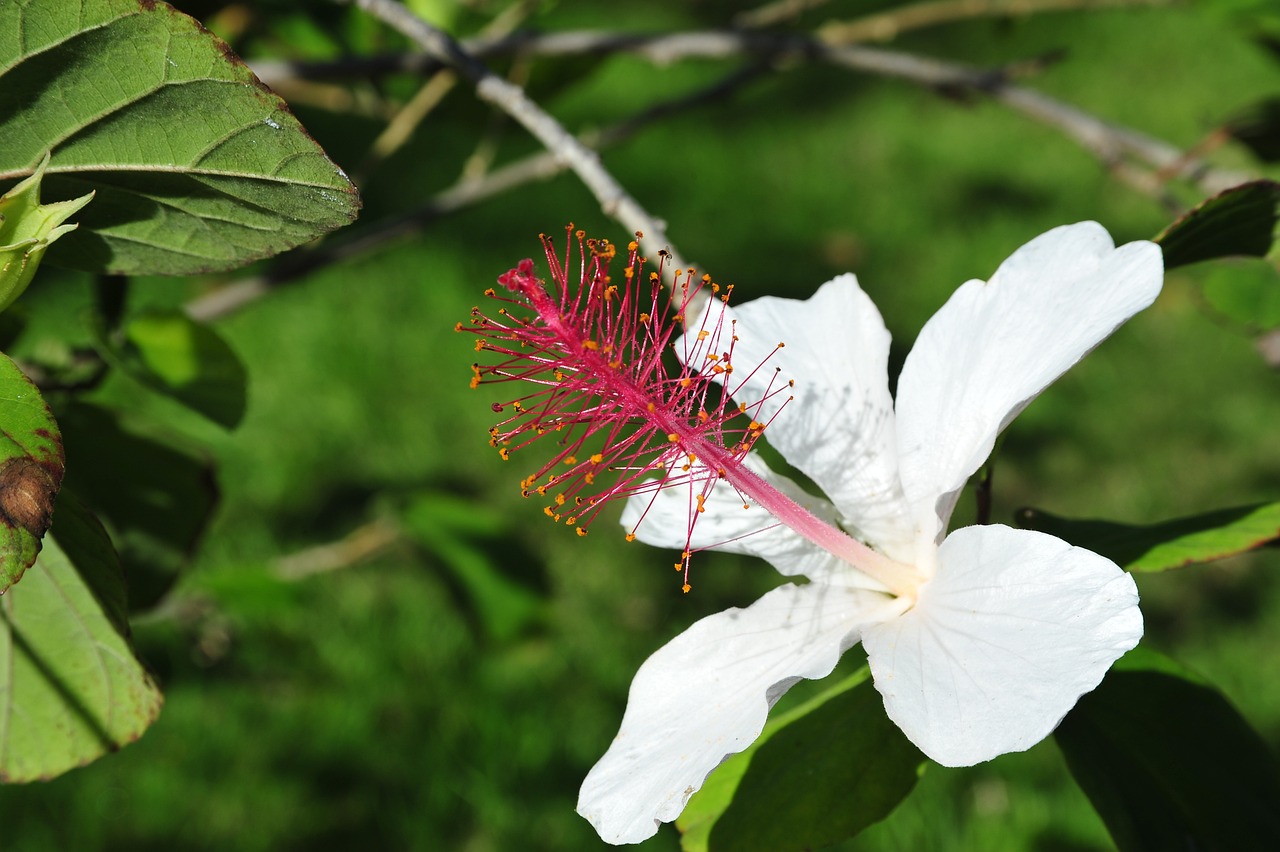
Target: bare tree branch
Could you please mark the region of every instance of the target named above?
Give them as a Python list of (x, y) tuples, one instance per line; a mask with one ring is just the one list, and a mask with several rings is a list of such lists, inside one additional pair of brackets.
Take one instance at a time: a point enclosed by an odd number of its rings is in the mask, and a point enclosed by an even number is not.
[(641, 243), (647, 253), (655, 255), (662, 249), (669, 253), (674, 269), (687, 266), (668, 238), (663, 224), (647, 212), (603, 166), (596, 152), (587, 147), (529, 98), (522, 89), (493, 73), (449, 35), (423, 20), (405, 6), (391, 0), (336, 0), (340, 2), (350, 2), (402, 33), (429, 54), (446, 63), (472, 83), (479, 97), (508, 113), (525, 127), (549, 150), (565, 161), (596, 197), (606, 215), (617, 220), (628, 229), (642, 234)]
[[(590, 54), (606, 55), (623, 52), (664, 64), (688, 58), (729, 58), (749, 54), (779, 62), (791, 60), (824, 61), (862, 72), (892, 78), (947, 91), (964, 91), (987, 96), (1068, 136), (1096, 157), (1120, 179), (1149, 193), (1159, 193), (1161, 179), (1176, 176), (1191, 181), (1207, 196), (1255, 177), (1248, 173), (1216, 168), (1201, 157), (1187, 156), (1178, 147), (1118, 124), (1111, 123), (1034, 90), (1012, 84), (1007, 69), (986, 69), (889, 50), (853, 45), (835, 45), (805, 34), (717, 30), (664, 34), (638, 34), (592, 31), (574, 31), (542, 34), (520, 33), (494, 41), (470, 43), (478, 56), (531, 55), (548, 57)], [(378, 67), (412, 68), (420, 57), (382, 58), (376, 60)], [(1123, 163), (1127, 155), (1161, 173), (1148, 178)]]
[[(267, 273), (237, 281), (188, 302), (185, 309), (189, 316), (200, 321), (210, 321), (232, 313), (259, 298), (319, 268), (373, 251), (395, 241), (415, 235), (431, 222), (445, 215), (486, 200), (533, 181), (549, 179), (563, 172), (568, 166), (555, 152), (543, 151), (514, 162), (476, 178), (465, 178), (409, 213), (365, 227), (355, 238), (345, 239), (340, 235), (309, 250), (303, 249), (282, 256)], [(677, 98), (661, 102), (621, 122), (596, 133), (584, 134), (581, 141), (593, 148), (602, 148), (625, 141), (650, 124), (701, 104), (718, 101), (761, 75), (769, 69), (768, 63), (755, 63), (737, 70), (712, 85)]]

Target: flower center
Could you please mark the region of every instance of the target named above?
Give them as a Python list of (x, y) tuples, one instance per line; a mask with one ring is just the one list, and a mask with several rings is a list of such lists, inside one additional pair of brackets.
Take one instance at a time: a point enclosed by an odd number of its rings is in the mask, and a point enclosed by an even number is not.
[[(617, 249), (606, 240), (587, 240), (573, 225), (562, 261), (548, 237), (542, 236), (552, 287), (535, 276), (533, 262), (527, 259), (497, 279), (506, 292), (489, 289), (485, 295), (501, 304), (493, 317), (474, 307), (470, 323), (455, 328), (477, 335), (476, 349), (498, 356), (497, 363), (472, 365), (472, 385), (516, 381), (530, 389), (521, 397), (493, 405), (494, 412), (508, 415), (490, 430), (490, 441), (504, 460), (543, 436), (554, 435), (557, 448), (550, 459), (521, 481), (522, 494), (549, 498), (544, 513), (575, 528), (581, 536), (609, 501), (676, 487), (689, 489), (690, 505), (685, 548), (676, 567), (683, 572), (686, 592), (694, 527), (713, 488), (723, 480), (803, 537), (869, 575), (897, 595), (913, 597), (921, 578), (911, 567), (888, 559), (815, 515), (747, 468), (743, 461), (770, 424), (760, 420), (765, 403), (792, 388), (775, 373), (758, 399), (734, 404), (747, 381), (769, 367), (764, 362), (735, 377), (735, 330), (718, 311), (704, 312), (701, 324), (684, 326), (689, 312), (712, 297), (727, 302), (733, 287), (723, 288), (692, 270), (678, 271), (670, 288), (661, 285), (665, 253), (646, 280), (636, 241), (629, 244), (623, 286), (614, 285), (608, 271)], [(678, 358), (671, 357), (678, 337), (683, 343)]]

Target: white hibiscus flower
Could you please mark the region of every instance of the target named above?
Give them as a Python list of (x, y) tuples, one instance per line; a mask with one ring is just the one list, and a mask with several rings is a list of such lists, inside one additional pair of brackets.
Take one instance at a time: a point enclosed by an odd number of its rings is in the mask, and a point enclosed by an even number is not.
[[(690, 539), (690, 492), (681, 488), (643, 489), (631, 496), (622, 521), (640, 540), (663, 547), (725, 550), (761, 556), (785, 575), (807, 578), (807, 583), (781, 585), (749, 606), (706, 616), (650, 657), (634, 678), (620, 732), (583, 784), (577, 808), (609, 843), (640, 842), (676, 816), (723, 758), (744, 749), (761, 733), (769, 708), (795, 681), (829, 675), (843, 652), (861, 641), (889, 716), (928, 757), (949, 767), (970, 765), (1037, 744), (1143, 634), (1135, 582), (1110, 560), (1049, 535), (992, 524), (945, 532), (962, 486), (987, 458), (999, 433), (1043, 389), (1159, 294), (1163, 273), (1160, 249), (1147, 241), (1116, 247), (1101, 225), (1087, 222), (1054, 229), (1020, 248), (986, 281), (965, 282), (922, 330), (902, 369), (895, 403), (888, 390), (889, 335), (878, 312), (851, 274), (835, 278), (806, 301), (764, 297), (732, 309), (713, 299), (703, 327), (733, 328), (734, 362), (771, 365), (731, 388), (737, 399), (764, 400), (750, 410), (775, 450), (822, 489), (826, 499), (807, 494), (752, 453), (741, 462), (771, 490), (806, 509), (792, 526), (777, 500), (758, 499), (724, 478), (712, 477)], [(677, 348), (691, 365), (707, 354), (692, 333)], [(779, 394), (773, 366), (795, 381), (792, 400)], [(812, 531), (816, 519), (829, 526), (834, 547)]]

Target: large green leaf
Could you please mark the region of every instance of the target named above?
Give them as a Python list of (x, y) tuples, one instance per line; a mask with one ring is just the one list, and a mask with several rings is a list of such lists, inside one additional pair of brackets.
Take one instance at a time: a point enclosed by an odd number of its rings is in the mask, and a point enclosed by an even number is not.
[(0, 3), (0, 184), (31, 174), (46, 152), (52, 152), (43, 190), (52, 201), (97, 192), (95, 200), (79, 217), (80, 229), (64, 238), (52, 262), (101, 272), (183, 274), (231, 268), (290, 248), (353, 220), (359, 205), (355, 189), (287, 109), (223, 43), (192, 19), (163, 3), (140, 0), (31, 0)]
[(886, 715), (880, 698), (865, 668), (827, 692), (768, 723), (762, 735), (744, 752), (731, 756), (714, 771), (677, 820), (685, 852), (804, 850), (822, 848), (853, 836), (888, 815), (913, 789), (925, 759)]
[(1252, 182), (1228, 189), (1206, 200), (1174, 222), (1154, 239), (1162, 248), (1166, 269), (1212, 259), (1233, 256), (1265, 257), (1272, 247), (1279, 214), (1277, 207), (1280, 202), (1280, 184), (1266, 180)]
[(1223, 558), (1260, 547), (1280, 538), (1280, 503), (1269, 503), (1222, 510), (1147, 526), (1130, 525), (1098, 520), (1071, 520), (1028, 508), (1016, 514), (1019, 526), (1048, 533), (1106, 556), (1130, 571), (1159, 571)]
[(1210, 852), (1242, 852), (1280, 849), (1280, 772), (1268, 746), (1219, 692), (1179, 673), (1176, 665), (1140, 648), (1120, 661), (1097, 690), (1084, 696), (1054, 733), (1074, 777), (1098, 811), (1121, 852), (1162, 852), (1179, 848)]
[(43, 552), (22, 583), (0, 598), (0, 781), (17, 782), (51, 778), (137, 739), (157, 716), (162, 698), (152, 679), (134, 655), (128, 639), (123, 572), (102, 526), (66, 494), (60, 496), (56, 519)]
[(65, 463), (59, 427), (35, 386), (7, 356), (0, 354), (0, 595), (19, 580), (36, 559), (41, 547), (41, 541), (51, 521), (55, 498), (63, 478)]

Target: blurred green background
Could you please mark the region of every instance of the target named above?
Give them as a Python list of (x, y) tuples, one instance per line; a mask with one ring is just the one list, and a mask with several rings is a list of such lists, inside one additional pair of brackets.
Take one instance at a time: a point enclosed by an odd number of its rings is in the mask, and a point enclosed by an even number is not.
[[(467, 389), (473, 341), (452, 331), (498, 274), (538, 250), (537, 236), (572, 221), (596, 235), (626, 241), (573, 176), (527, 186), (438, 221), (393, 246), (318, 270), (218, 323), (251, 373), (249, 415), (229, 435), (117, 376), (99, 394), (154, 415), (218, 465), (222, 499), (215, 523), (175, 594), (135, 624), (135, 641), (167, 692), (163, 716), (136, 745), (52, 782), (0, 789), (3, 849), (475, 850), (598, 848), (594, 831), (572, 812), (578, 783), (617, 730), (631, 674), (648, 653), (703, 614), (750, 602), (780, 579), (761, 561), (708, 554), (694, 560), (694, 593), (682, 596), (670, 554), (625, 542), (608, 515), (585, 540), (547, 521), (517, 490), (538, 452), (503, 464), (488, 446), (490, 388)], [(1155, 235), (1173, 216), (1156, 200), (1119, 183), (1072, 141), (999, 105), (817, 65), (795, 64), (720, 101), (671, 117), (604, 155), (604, 163), (668, 228), (681, 252), (747, 299), (766, 294), (805, 297), (834, 274), (854, 270), (893, 330), (897, 365), (924, 321), (966, 278), (985, 277), (1019, 244), (1056, 224), (1096, 218), (1121, 242)], [(1253, 347), (1258, 327), (1225, 317), (1206, 294), (1205, 281), (1253, 274), (1253, 266), (1217, 264), (1174, 271), (1160, 299), (1052, 388), (1009, 429), (996, 477), (994, 520), (1007, 522), (1017, 507), (1140, 523), (1280, 497), (1280, 376)], [(960, 23), (901, 36), (892, 48), (988, 66), (1067, 51), (1025, 84), (1188, 149), (1237, 109), (1280, 92), (1280, 56), (1261, 39), (1266, 4), (1245, 2), (1064, 13)], [(864, 850), (1085, 850), (1111, 848), (1104, 827), (1069, 779), (1053, 742), (967, 770), (928, 769), (916, 791), (890, 818), (842, 848)], [(1150, 643), (1214, 680), (1274, 746), (1280, 737), (1280, 590), (1275, 551), (1139, 580)], [(537, 148), (520, 128), (497, 119), (460, 85), (387, 161), (365, 159), (386, 118), (363, 105), (405, 102), (421, 82), (405, 75), (342, 81), (353, 108), (327, 110), (307, 97), (290, 98), (307, 128), (361, 184), (366, 211), (346, 236), (408, 210), (454, 182), (478, 144), (492, 145), (497, 164)], [(512, 73), (572, 131), (601, 127), (726, 75), (733, 61), (684, 61), (665, 66), (623, 56), (518, 62)], [(358, 12), (332, 4), (179, 2), (248, 58), (323, 58), (401, 49), (404, 44)], [(606, 5), (569, 1), (532, 5), (528, 26), (663, 31), (725, 25), (736, 9), (726, 2)], [(23, 298), (32, 313), (73, 323), (91, 296), (86, 279), (50, 273)], [(181, 303), (236, 275), (215, 281), (140, 280), (130, 307)], [(502, 10), (500, 3), (413, 4), (463, 35)], [(1280, 176), (1231, 144), (1211, 155), (1218, 165)], [(802, 26), (895, 4), (841, 2), (801, 18)], [(644, 849), (677, 849), (677, 832), (666, 826)]]

